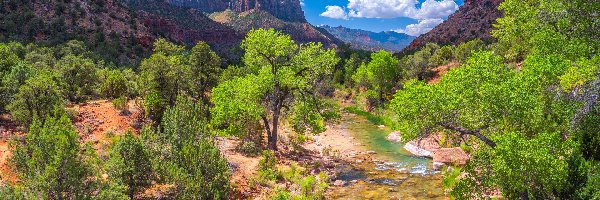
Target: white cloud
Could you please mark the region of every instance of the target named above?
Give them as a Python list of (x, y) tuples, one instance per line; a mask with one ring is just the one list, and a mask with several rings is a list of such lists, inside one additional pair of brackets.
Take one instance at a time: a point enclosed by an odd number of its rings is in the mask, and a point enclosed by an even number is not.
[(452, 0), (425, 0), (418, 8), (419, 2), (418, 0), (348, 0), (347, 10), (339, 6), (327, 6), (326, 11), (321, 14), (321, 16), (337, 19), (362, 18), (394, 18), (405, 17), (419, 20), (419, 24), (413, 24), (409, 25), (404, 29), (400, 29), (395, 31), (406, 33), (410, 35), (419, 35), (430, 30), (442, 22), (443, 22), (443, 19), (455, 12), (460, 7)]
[(426, 0), (421, 6), (417, 15), (417, 19), (427, 19), (444, 18), (450, 15), (460, 8), (458, 6), (454, 1), (450, 0), (444, 0), (440, 1), (432, 0)]
[(345, 8), (343, 8), (339, 6), (326, 6), (326, 11), (320, 14), (320, 16), (322, 16), (337, 19), (343, 19), (347, 20), (348, 19), (348, 15), (344, 9)]
[(404, 33), (408, 35), (414, 36), (418, 36), (427, 32), (431, 30), (444, 21), (444, 20), (439, 18), (437, 19), (429, 19), (419, 20), (419, 22), (420, 23), (407, 25), (406, 28), (403, 29), (393, 30), (400, 33)]

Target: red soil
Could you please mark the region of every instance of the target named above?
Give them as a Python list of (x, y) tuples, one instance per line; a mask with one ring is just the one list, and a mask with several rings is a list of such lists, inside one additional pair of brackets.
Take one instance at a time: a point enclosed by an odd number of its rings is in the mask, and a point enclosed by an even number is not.
[(429, 84), (433, 84), (438, 83), (441, 79), (441, 77), (449, 71), (449, 70), (458, 66), (457, 63), (453, 62), (440, 66), (431, 70), (435, 72), (434, 78), (433, 76), (428, 82)]
[(74, 108), (78, 113), (75, 124), (81, 137), (81, 142), (92, 142), (94, 149), (99, 150), (106, 149), (111, 141), (110, 137), (106, 137), (107, 133), (111, 132), (115, 135), (120, 135), (129, 130), (136, 131), (130, 124), (136, 119), (140, 112), (131, 105), (129, 106), (130, 113), (127, 115), (121, 115), (120, 111), (114, 108), (111, 102), (106, 100), (101, 100), (97, 101), (93, 101), (83, 104), (75, 106)]

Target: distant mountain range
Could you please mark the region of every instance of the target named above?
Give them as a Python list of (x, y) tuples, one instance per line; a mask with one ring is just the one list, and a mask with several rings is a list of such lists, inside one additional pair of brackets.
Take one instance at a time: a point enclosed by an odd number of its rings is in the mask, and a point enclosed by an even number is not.
[(334, 27), (323, 25), (318, 28), (323, 28), (336, 37), (349, 44), (351, 48), (355, 49), (371, 51), (385, 50), (395, 52), (399, 52), (410, 44), (416, 37), (401, 33), (390, 31), (380, 32), (378, 33), (364, 30), (347, 28), (342, 26)]

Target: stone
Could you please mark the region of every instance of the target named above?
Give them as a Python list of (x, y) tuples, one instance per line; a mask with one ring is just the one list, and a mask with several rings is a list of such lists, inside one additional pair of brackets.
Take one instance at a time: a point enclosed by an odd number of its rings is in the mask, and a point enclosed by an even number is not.
[(433, 170), (438, 171), (442, 168), (445, 164), (441, 162), (433, 162)]
[(457, 147), (453, 148), (442, 148), (435, 151), (432, 156), (433, 160), (433, 162), (438, 162), (448, 164), (465, 165), (470, 158), (467, 153), (462, 150), (461, 148)]
[(385, 128), (385, 125), (380, 125), (377, 127), (381, 129)]
[(387, 136), (387, 140), (395, 143), (400, 143), (402, 142), (402, 138), (401, 137), (400, 132), (396, 131), (391, 133)]
[(378, 154), (374, 151), (366, 151), (367, 154)]
[(334, 181), (333, 185), (335, 186), (342, 187), (346, 185), (348, 183), (345, 181), (341, 180), (337, 180), (335, 181)]

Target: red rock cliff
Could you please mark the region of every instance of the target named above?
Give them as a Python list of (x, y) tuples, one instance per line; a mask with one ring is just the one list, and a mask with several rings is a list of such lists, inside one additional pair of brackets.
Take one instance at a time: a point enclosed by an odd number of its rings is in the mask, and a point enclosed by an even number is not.
[(244, 12), (256, 9), (268, 12), (274, 16), (285, 21), (296, 22), (306, 22), (304, 13), (301, 7), (300, 0), (166, 0), (170, 3), (175, 5), (194, 8), (206, 12), (217, 12), (229, 9), (239, 12)]
[(424, 34), (415, 39), (408, 47), (404, 49), (402, 53), (408, 54), (417, 50), (422, 47), (427, 43), (436, 43), (440, 45), (458, 44), (478, 38), (479, 38), (485, 41), (493, 41), (494, 39), (490, 34), (496, 19), (503, 16), (501, 11), (497, 9), (499, 5), (504, 0), (465, 0), (464, 5), (460, 7), (458, 11), (452, 15), (445, 21), (427, 33)]

